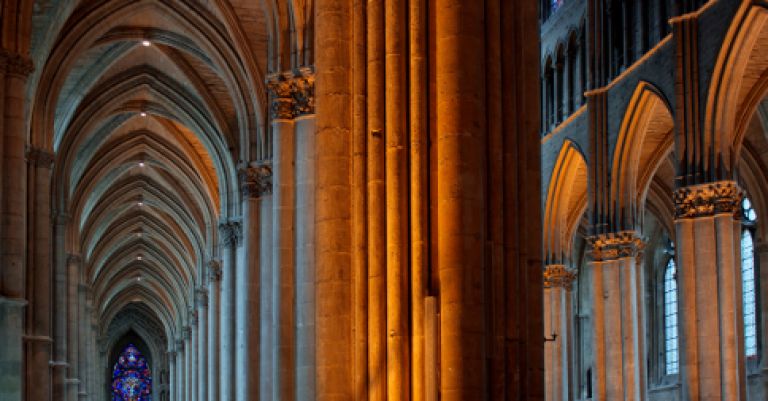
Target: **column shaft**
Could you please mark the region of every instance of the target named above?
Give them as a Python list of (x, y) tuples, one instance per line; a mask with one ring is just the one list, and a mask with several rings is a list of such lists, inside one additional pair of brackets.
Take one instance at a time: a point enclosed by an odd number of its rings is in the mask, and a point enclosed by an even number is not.
[(368, 200), (368, 335), (368, 386), (370, 401), (383, 401), (387, 399), (387, 378), (386, 295), (386, 224), (385, 143), (385, 2), (381, 0), (367, 2), (367, 59), (368, 63), (367, 78), (368, 155), (367, 172)]
[(198, 343), (196, 351), (198, 356), (197, 383), (197, 396), (199, 401), (207, 400), (208, 394), (208, 359), (209, 355), (208, 348), (208, 314), (207, 291), (201, 288), (196, 291), (198, 291), (198, 318), (197, 333)]
[(219, 261), (213, 260), (208, 263), (208, 271), (209, 277), (208, 281), (209, 291), (209, 307), (210, 315), (208, 319), (208, 367), (207, 371), (208, 391), (207, 401), (219, 401), (219, 397), (220, 359), (219, 355), (220, 349), (220, 294), (221, 266)]
[(316, 164), (323, 167), (316, 170), (315, 215), (316, 262), (315, 267), (316, 297), (317, 301), (315, 310), (317, 363), (316, 374), (317, 381), (316, 398), (320, 400), (335, 399), (353, 399), (351, 374), (352, 360), (351, 250), (351, 185), (349, 172), (351, 168), (351, 130), (350, 45), (351, 1), (319, 0), (315, 3), (316, 47), (323, 50), (316, 53), (317, 81), (317, 97)]
[(277, 365), (274, 371), (277, 388), (276, 399), (283, 401), (293, 401), (295, 397), (295, 283), (295, 246), (294, 242), (295, 228), (295, 146), (295, 128), (293, 120), (273, 120), (274, 143), (273, 176), (273, 194), (274, 220), (273, 227), (275, 239), (273, 245), (273, 261), (275, 268), (277, 290), (274, 320), (277, 329), (276, 338)]
[(296, 400), (315, 400), (315, 378), (314, 374), (316, 361), (315, 336), (315, 274), (314, 269), (315, 239), (314, 240), (315, 176), (316, 169), (314, 152), (315, 140), (315, 115), (305, 115), (296, 119), (296, 233), (296, 384)]
[(234, 328), (235, 324), (235, 297), (236, 293), (235, 282), (236, 258), (236, 239), (230, 230), (232, 223), (225, 223), (229, 227), (222, 231), (222, 235), (224, 242), (222, 248), (222, 270), (220, 316), (220, 347), (219, 351), (220, 363), (219, 369), (220, 381), (220, 399), (235, 400), (234, 362), (235, 340)]
[[(743, 337), (743, 307), (740, 259), (740, 222), (734, 218), (740, 207), (741, 191), (732, 180), (680, 188), (675, 194), (677, 209), (676, 229), (678, 277), (680, 295), (683, 398), (694, 400), (746, 400), (746, 372)], [(712, 205), (709, 213), (701, 213), (701, 204)]]

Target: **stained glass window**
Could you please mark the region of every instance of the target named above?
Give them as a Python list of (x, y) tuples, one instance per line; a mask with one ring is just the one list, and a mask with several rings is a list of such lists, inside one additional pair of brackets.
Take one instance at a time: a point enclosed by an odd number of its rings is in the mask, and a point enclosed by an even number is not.
[(565, 0), (551, 0), (551, 7), (553, 12), (559, 9), (563, 4)]
[(670, 258), (665, 269), (664, 276), (664, 328), (665, 350), (665, 370), (668, 375), (679, 373), (678, 323), (678, 295), (676, 277), (676, 266), (674, 258)]
[(151, 401), (152, 382), (150, 369), (144, 357), (135, 345), (129, 344), (120, 355), (113, 369), (112, 384), (112, 401)]
[(749, 199), (745, 198), (742, 204), (743, 215), (745, 226), (742, 232), (741, 245), (741, 258), (743, 299), (745, 335), (745, 349), (747, 357), (757, 356), (757, 317), (755, 269), (754, 248), (753, 236), (751, 231), (751, 227), (757, 219), (757, 215), (753, 208)]

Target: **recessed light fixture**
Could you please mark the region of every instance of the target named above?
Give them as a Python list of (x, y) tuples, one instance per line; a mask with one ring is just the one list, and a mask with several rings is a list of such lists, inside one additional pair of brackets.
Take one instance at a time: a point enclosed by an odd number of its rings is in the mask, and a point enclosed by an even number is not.
[(141, 207), (145, 205), (144, 204), (143, 201), (139, 201), (137, 204), (137, 206)]
[(142, 238), (143, 235), (140, 231), (138, 234), (137, 232), (137, 237), (140, 238)]
[(142, 280), (142, 277), (136, 277), (138, 278), (135, 280), (140, 281)]
[(143, 39), (142, 44), (145, 47), (149, 47), (151, 44), (152, 43), (148, 40), (144, 40)]
[(137, 256), (137, 260), (139, 261), (143, 260), (143, 257), (141, 256)]
[(139, 162), (139, 167), (145, 167), (145, 163), (143, 162)]
[(147, 113), (146, 112), (142, 112), (140, 113), (141, 117), (146, 117), (147, 115)]

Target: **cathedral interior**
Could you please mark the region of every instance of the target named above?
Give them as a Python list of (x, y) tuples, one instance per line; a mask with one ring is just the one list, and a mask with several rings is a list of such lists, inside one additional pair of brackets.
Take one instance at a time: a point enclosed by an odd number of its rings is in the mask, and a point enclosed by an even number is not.
[(768, 0), (0, 0), (0, 401), (763, 401), (768, 399), (768, 224), (762, 224), (768, 213)]

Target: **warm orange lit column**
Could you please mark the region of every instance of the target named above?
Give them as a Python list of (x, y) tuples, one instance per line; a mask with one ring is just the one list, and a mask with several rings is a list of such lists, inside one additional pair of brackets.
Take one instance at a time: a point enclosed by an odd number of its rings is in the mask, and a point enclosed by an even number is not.
[(740, 210), (743, 192), (734, 181), (721, 181), (715, 183), (690, 186), (678, 189), (675, 193), (676, 217), (676, 249), (680, 298), (681, 338), (681, 368), (683, 387), (683, 398), (687, 400), (722, 400), (737, 401), (746, 399), (746, 372), (743, 337), (743, 308), (740, 255), (741, 224), (736, 217)]
[(27, 172), (25, 160), (24, 100), (27, 76), (33, 71), (31, 61), (24, 56), (0, 49), (0, 136), (0, 151), (2, 166), (0, 170), (0, 194), (2, 202), (0, 206), (0, 241), (3, 245), (0, 249), (0, 317), (0, 330), (3, 334), (3, 343), (0, 347), (0, 375), (3, 379), (3, 393), (8, 401), (21, 400), (24, 382), (23, 361), (24, 309), (26, 305), (25, 282), (27, 188)]
[(596, 400), (611, 400), (640, 401), (645, 399), (645, 378), (643, 337), (644, 323), (642, 317), (641, 305), (642, 284), (638, 270), (637, 257), (642, 250), (643, 243), (634, 232), (623, 232), (615, 234), (605, 234), (593, 238), (593, 258), (588, 267), (592, 269), (594, 304), (594, 317), (593, 315), (595, 373), (594, 380)]
[(387, 400), (392, 401), (405, 401), (409, 399), (409, 366), (409, 265), (408, 218), (408, 129), (406, 121), (408, 104), (407, 98), (408, 90), (406, 82), (406, 34), (408, 30), (406, 15), (406, 0), (390, 0), (385, 3), (385, 44), (386, 60), (385, 64), (386, 82), (385, 130), (386, 166), (386, 235), (387, 265), (386, 269), (387, 335)]
[(272, 257), (277, 286), (276, 306), (274, 310), (274, 319), (277, 331), (275, 336), (276, 346), (276, 367), (274, 371), (274, 382), (276, 399), (291, 401), (295, 399), (295, 265), (295, 246), (294, 242), (295, 228), (295, 126), (294, 122), (295, 110), (293, 73), (281, 73), (269, 76), (268, 83), (272, 100), (271, 115), (274, 155), (272, 164), (273, 182), (273, 225), (274, 235)]
[(546, 385), (545, 389), (546, 401), (568, 401), (570, 398), (569, 394), (573, 390), (570, 386), (571, 368), (572, 311), (571, 292), (573, 282), (576, 278), (576, 272), (563, 265), (548, 265), (544, 271), (544, 308), (545, 314), (544, 319), (545, 325), (544, 332), (547, 337), (545, 348), (545, 370), (546, 376), (545, 381)]
[(385, 20), (383, 0), (369, 1), (367, 7), (367, 110), (368, 126), (367, 149), (368, 161), (367, 166), (368, 204), (368, 340), (368, 387), (370, 401), (383, 401), (387, 399), (387, 342), (386, 331), (387, 327), (386, 284), (386, 201), (385, 166)]
[(52, 249), (51, 210), (51, 171), (54, 159), (53, 154), (40, 149), (32, 149), (27, 152), (28, 172), (29, 203), (32, 207), (29, 223), (30, 236), (33, 240), (33, 245), (28, 258), (30, 276), (28, 281), (32, 283), (28, 297), (32, 301), (27, 309), (26, 362), (26, 399), (30, 401), (48, 401), (51, 396), (51, 373), (50, 363), (53, 359), (52, 350), (52, 308), (51, 296), (53, 292), (52, 284), (53, 282), (51, 253)]
[(317, 112), (316, 151), (315, 229), (316, 249), (316, 343), (317, 357), (316, 380), (316, 400), (352, 400), (352, 356), (351, 253), (351, 185), (349, 172), (351, 168), (351, 136), (350, 39), (351, 1), (318, 0), (315, 5), (315, 20), (316, 26), (315, 45), (319, 50), (316, 55), (316, 106)]
[(428, 104), (427, 55), (427, 0), (409, 0), (409, 49), (410, 53), (409, 68), (409, 110), (410, 118), (409, 135), (410, 157), (410, 287), (411, 303), (410, 316), (411, 328), (410, 371), (411, 375), (412, 401), (423, 401), (426, 394), (425, 378), (424, 297), (428, 295), (428, 218), (427, 213), (428, 193), (428, 145), (429, 129), (427, 108)]
[(454, 401), (474, 399), (485, 392), (486, 378), (484, 374), (486, 362), (484, 271), (485, 193), (484, 186), (486, 126), (485, 97), (485, 63), (484, 6), (482, 2), (467, 0), (442, 0), (435, 3), (435, 72), (437, 125), (436, 130), (436, 197), (437, 219), (434, 233), (437, 238), (437, 265), (440, 289), (440, 342), (441, 400)]

